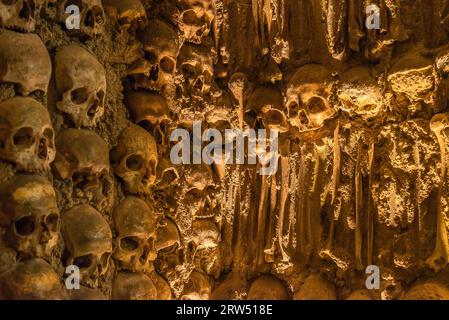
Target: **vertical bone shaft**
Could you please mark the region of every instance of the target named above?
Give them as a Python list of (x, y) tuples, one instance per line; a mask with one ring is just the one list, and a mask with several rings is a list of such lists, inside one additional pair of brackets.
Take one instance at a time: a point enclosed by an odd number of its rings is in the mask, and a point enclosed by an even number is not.
[(362, 257), (362, 226), (361, 215), (363, 194), (362, 181), (361, 165), (362, 147), (362, 142), (359, 142), (357, 157), (355, 176), (355, 225), (355, 257), (356, 269), (361, 270), (363, 266)]

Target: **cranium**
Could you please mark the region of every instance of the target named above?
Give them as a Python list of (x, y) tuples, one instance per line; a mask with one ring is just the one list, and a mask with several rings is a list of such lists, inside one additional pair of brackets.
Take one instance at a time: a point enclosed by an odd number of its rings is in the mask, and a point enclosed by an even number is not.
[(62, 288), (59, 277), (49, 264), (45, 261), (39, 258), (32, 259), (28, 259), (20, 262), (12, 269), (2, 274), (0, 281), (0, 300), (64, 300), (66, 297)]
[(157, 291), (157, 300), (171, 300), (174, 298), (173, 297), (170, 286), (166, 280), (156, 272), (153, 272), (149, 275), (155, 286)]
[(119, 23), (123, 28), (128, 29), (131, 27), (139, 27), (146, 19), (146, 13), (145, 9), (140, 0), (104, 0), (103, 5), (105, 10), (108, 15)]
[(41, 4), (39, 10), (41, 14), (41, 16), (47, 19), (56, 20), (57, 16), (57, 1), (59, 0), (40, 0)]
[(79, 289), (71, 290), (69, 290), (69, 300), (107, 300), (103, 293), (98, 289), (89, 288), (84, 286), (80, 286)]
[(140, 35), (145, 53), (145, 59), (137, 61), (135, 65), (130, 68), (129, 73), (133, 77), (135, 88), (140, 88), (156, 90), (160, 90), (169, 85), (173, 85), (174, 75), (176, 68), (176, 60), (179, 49), (179, 41), (176, 31), (168, 24), (161, 20), (154, 19), (149, 21), (148, 25), (141, 31)]
[(360, 290), (356, 290), (350, 293), (346, 300), (353, 301), (362, 301), (373, 300), (369, 289), (358, 289)]
[(253, 281), (248, 292), (247, 300), (289, 300), (290, 293), (288, 287), (284, 284), (278, 279), (271, 275), (262, 275)]
[(41, 176), (32, 174), (34, 175), (17, 175), (13, 178), (3, 183), (0, 187), (0, 200), (1, 198), (0, 216), (1, 226), (5, 228), (6, 232), (6, 239), (9, 245), (23, 256), (29, 256), (48, 257), (57, 243), (59, 238), (60, 220), (59, 212), (56, 201), (56, 195), (52, 185), (47, 179)]
[(211, 297), (212, 300), (242, 300), (247, 294), (247, 283), (244, 276), (237, 272), (230, 272), (224, 279), (214, 290)]
[(11, 29), (16, 29), (19, 31), (34, 32), (36, 23), (36, 16), (37, 16), (40, 3), (40, 0), (4, 0), (0, 2), (0, 27)]
[(180, 234), (177, 226), (172, 220), (167, 218), (165, 221), (165, 225), (158, 228), (156, 238), (156, 249), (158, 252), (158, 257), (155, 263), (156, 268), (161, 272), (165, 273), (164, 272), (170, 269), (174, 269), (178, 265), (182, 263), (182, 259), (180, 250), (181, 242)]
[(107, 86), (105, 69), (92, 54), (83, 48), (77, 45), (68, 45), (61, 48), (57, 51), (55, 59), (56, 71), (56, 85), (62, 99), (57, 103), (57, 107), (60, 111), (68, 114), (77, 127), (91, 127), (95, 125), (104, 113), (104, 106)]
[(50, 169), (50, 163), (53, 162), (56, 153), (54, 141), (54, 132), (49, 113), (45, 107), (35, 100), (30, 98), (16, 97), (0, 103), (0, 158), (15, 163), (18, 169), (29, 172), (46, 171)]
[(116, 246), (114, 257), (121, 262), (123, 268), (133, 271), (146, 271), (148, 272), (152, 270), (152, 262), (156, 257), (155, 243), (156, 233), (156, 219), (154, 210), (147, 205), (142, 199), (132, 196), (127, 196), (114, 211), (114, 220), (117, 233)]
[(165, 144), (165, 137), (167, 133), (169, 125), (172, 123), (170, 110), (167, 103), (163, 97), (158, 94), (144, 91), (128, 91), (126, 94), (126, 105), (131, 114), (132, 118), (136, 124), (142, 127), (151, 133), (159, 145)]
[(157, 189), (165, 190), (170, 187), (176, 184), (180, 177), (178, 170), (175, 165), (172, 164), (169, 158), (163, 158), (159, 159), (157, 169)]
[(36, 34), (23, 34), (5, 30), (0, 30), (0, 66), (0, 82), (12, 83), (17, 85), (21, 94), (25, 96), (37, 90), (47, 93), (52, 71), (51, 59), (47, 50), (41, 39)]
[(419, 281), (412, 286), (409, 291), (405, 293), (401, 300), (414, 300), (418, 301), (427, 300), (449, 300), (449, 291), (448, 287), (444, 284), (436, 280), (426, 279), (428, 280), (423, 280)]
[(156, 300), (157, 294), (156, 288), (151, 279), (146, 275), (142, 273), (134, 273), (123, 271), (118, 273), (114, 281), (112, 291), (112, 300)]
[(318, 274), (313, 274), (306, 279), (301, 287), (294, 293), (293, 300), (336, 300), (336, 292), (335, 287), (332, 283), (327, 280), (323, 278)]
[(340, 105), (340, 109), (346, 113), (351, 117), (356, 116), (360, 117), (365, 121), (375, 118), (383, 111), (384, 105), (382, 89), (378, 84), (375, 78), (371, 74), (369, 67), (355, 67), (346, 71), (343, 75), (337, 92)]
[(67, 256), (65, 265), (75, 265), (79, 267), (81, 278), (80, 280), (81, 284), (91, 287), (97, 287), (99, 278), (107, 273), (110, 265), (110, 259), (112, 251), (112, 233), (109, 225), (102, 215), (89, 205), (84, 204), (76, 206), (62, 214), (62, 222), (61, 231), (66, 246)]
[(69, 35), (76, 35), (80, 34), (84, 36), (93, 37), (102, 33), (104, 28), (105, 18), (105, 14), (101, 0), (63, 0), (58, 2), (58, 20), (65, 26), (66, 22), (73, 13), (73, 10), (67, 10), (67, 8), (74, 5), (78, 7), (80, 22), (79, 28), (68, 29), (66, 30)]
[(214, 16), (211, 0), (178, 0), (179, 14), (178, 19), (178, 26), (187, 42), (200, 43), (203, 37), (207, 36), (209, 34)]
[(310, 64), (299, 68), (289, 81), (287, 87), (287, 102), (288, 118), (291, 125), (300, 132), (322, 128), (326, 121), (333, 117), (335, 113), (329, 100), (333, 89), (333, 85), (330, 73), (326, 68), (320, 65)]
[(184, 287), (183, 292), (180, 297), (180, 300), (209, 300), (211, 296), (212, 286), (211, 282), (208, 277), (208, 276), (201, 273), (197, 271), (193, 271), (190, 275), (189, 279), (187, 283)]
[(132, 124), (120, 134), (118, 145), (111, 153), (111, 158), (115, 172), (118, 176), (122, 178), (125, 184), (125, 188), (131, 193), (145, 194), (149, 193), (151, 186), (155, 183), (156, 177), (156, 169), (158, 161), (157, 147), (154, 139), (147, 131), (136, 125)]
[(287, 132), (289, 129), (289, 125), (286, 112), (283, 101), (283, 98), (279, 90), (273, 87), (258, 87), (252, 94), (246, 106), (245, 115), (245, 120), (249, 126), (254, 126), (257, 118), (261, 119), (263, 124), (266, 129), (274, 129), (280, 132)]
[(65, 130), (57, 137), (56, 141), (57, 153), (55, 163), (56, 172), (64, 179), (71, 179), (74, 184), (73, 194), (77, 196), (81, 195), (85, 198), (90, 199), (94, 205), (102, 210), (107, 204), (112, 188), (112, 182), (109, 176), (110, 165), (109, 162), (109, 148), (106, 142), (93, 131), (81, 129), (70, 129)]
[(204, 46), (185, 43), (180, 50), (178, 58), (178, 63), (180, 70), (181, 70), (185, 80), (185, 85), (188, 94), (197, 97), (201, 97), (209, 93), (213, 79), (213, 73), (214, 75), (212, 58), (208, 49)]
[(201, 164), (199, 165), (191, 165), (186, 168), (185, 179), (186, 180), (185, 193), (184, 197), (189, 206), (193, 216), (198, 217), (207, 217), (210, 213), (210, 209), (212, 209), (212, 204), (210, 192), (212, 190), (213, 180), (213, 176), (211, 167), (205, 164)]
[(433, 92), (435, 87), (434, 66), (434, 62), (415, 50), (409, 52), (403, 56), (399, 57), (392, 65), (388, 79), (389, 85), (394, 94), (394, 99), (396, 99), (396, 104), (402, 104), (406, 105), (406, 108), (415, 108), (410, 111), (414, 111), (419, 108), (418, 103), (432, 104), (434, 100)]
[(196, 219), (192, 224), (192, 234), (191, 241), (189, 245), (195, 265), (198, 269), (203, 270), (208, 274), (216, 275), (220, 266), (220, 252), (219, 248), (220, 236), (220, 232), (215, 222), (210, 219)]

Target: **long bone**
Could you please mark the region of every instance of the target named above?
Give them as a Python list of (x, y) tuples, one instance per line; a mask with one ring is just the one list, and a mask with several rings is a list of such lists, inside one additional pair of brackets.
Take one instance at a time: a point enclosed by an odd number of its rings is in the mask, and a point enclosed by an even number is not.
[(373, 253), (374, 228), (374, 221), (372, 209), (372, 198), (371, 193), (373, 177), (374, 164), (374, 160), (375, 146), (373, 141), (371, 141), (369, 146), (368, 157), (368, 189), (367, 214), (367, 265), (372, 265)]
[(441, 178), (438, 186), (437, 223), (437, 229), (436, 242), (434, 250), (430, 257), (425, 262), (436, 272), (440, 271), (449, 261), (449, 245), (448, 236), (442, 204), (442, 195), (447, 173), (447, 167), (446, 150), (445, 139), (442, 131), (449, 127), (449, 118), (448, 114), (438, 114), (433, 117), (430, 122), (430, 129), (436, 136), (440, 147), (441, 163)]
[(356, 222), (355, 233), (355, 259), (356, 267), (359, 271), (363, 267), (362, 254), (362, 225), (361, 220), (363, 196), (362, 176), (361, 167), (361, 159), (362, 155), (363, 145), (361, 141), (359, 141), (359, 145), (357, 155), (355, 178), (355, 212), (356, 216), (355, 218)]
[(289, 175), (290, 171), (289, 164), (289, 158), (282, 155), (280, 161), (281, 167), (281, 188), (280, 193), (279, 214), (279, 218), (278, 216), (279, 223), (277, 227), (277, 239), (280, 251), (282, 257), (282, 261), (288, 261), (291, 259), (285, 251), (283, 241), (284, 221), (285, 215), (286, 205), (289, 193)]

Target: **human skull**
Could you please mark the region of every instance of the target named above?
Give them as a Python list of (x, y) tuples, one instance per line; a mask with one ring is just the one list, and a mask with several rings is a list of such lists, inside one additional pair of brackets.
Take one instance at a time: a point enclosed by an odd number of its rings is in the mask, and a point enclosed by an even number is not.
[(155, 286), (151, 279), (146, 275), (142, 273), (134, 273), (123, 271), (118, 273), (114, 281), (112, 289), (112, 300), (156, 300), (157, 296), (157, 291)]
[(136, 62), (128, 72), (132, 77), (135, 88), (139, 88), (155, 90), (159, 91), (165, 87), (173, 85), (174, 79), (174, 75), (176, 68), (176, 60), (179, 49), (179, 43), (178, 36), (173, 27), (161, 20), (154, 19), (149, 21), (147, 26), (139, 33), (145, 54), (145, 58)]
[(31, 32), (35, 31), (36, 22), (36, 18), (40, 4), (40, 0), (4, 0), (0, 2), (0, 27), (8, 29), (14, 29), (20, 31)]
[(155, 138), (158, 145), (163, 145), (166, 143), (165, 138), (167, 134), (169, 126), (172, 122), (171, 117), (171, 113), (167, 103), (163, 97), (158, 94), (144, 91), (128, 91), (125, 96), (127, 108), (130, 111), (133, 122), (142, 127), (152, 134)]
[(156, 169), (158, 161), (157, 145), (153, 137), (147, 131), (136, 125), (132, 124), (120, 134), (118, 145), (111, 153), (111, 158), (115, 173), (122, 178), (125, 184), (125, 188), (131, 193), (136, 194), (148, 194), (151, 186), (155, 183), (156, 177)]
[(210, 92), (214, 73), (212, 59), (210, 52), (205, 46), (191, 44), (185, 43), (180, 50), (178, 58), (178, 64), (185, 80), (185, 86), (189, 95), (197, 97), (202, 97)]
[(15, 97), (0, 103), (0, 158), (14, 163), (19, 170), (23, 170), (29, 172), (35, 172), (48, 171), (50, 168), (50, 164), (55, 158), (56, 151), (54, 140), (54, 130), (47, 109), (38, 102), (31, 98)]
[(189, 279), (187, 283), (184, 287), (184, 289), (180, 297), (180, 300), (210, 300), (211, 296), (212, 286), (211, 282), (207, 276), (197, 271), (193, 271), (190, 275)]
[(357, 116), (366, 122), (375, 118), (384, 110), (385, 103), (383, 98), (382, 89), (375, 78), (372, 76), (369, 68), (363, 66), (361, 67), (355, 67), (348, 70), (343, 74), (338, 88), (337, 93), (340, 105), (339, 108), (351, 117)]
[(47, 262), (39, 258), (32, 259), (28, 259), (20, 262), (12, 269), (2, 274), (0, 281), (0, 300), (64, 300), (66, 297), (61, 284), (59, 276), (57, 274)]
[(164, 190), (176, 184), (180, 177), (178, 170), (175, 165), (173, 165), (169, 158), (163, 158), (159, 159), (157, 169), (157, 186), (156, 184), (157, 189)]
[(192, 224), (192, 237), (189, 246), (195, 266), (199, 269), (202, 270), (208, 274), (215, 275), (220, 267), (220, 252), (219, 248), (220, 236), (220, 232), (215, 222), (210, 219), (195, 219)]
[(5, 182), (0, 187), (0, 218), (1, 226), (5, 228), (6, 232), (6, 242), (23, 256), (28, 256), (49, 257), (59, 238), (60, 220), (59, 210), (57, 206), (55, 190), (50, 182), (45, 178), (39, 175), (24, 175), (20, 174)]
[(133, 28), (137, 28), (141, 26), (146, 19), (147, 15), (145, 9), (140, 0), (103, 0), (103, 4), (105, 11), (110, 17), (118, 22), (122, 28), (126, 29)]
[(162, 226), (157, 229), (156, 242), (156, 249), (158, 252), (158, 257), (156, 261), (155, 260), (155, 265), (158, 271), (163, 273), (168, 270), (172, 270), (178, 265), (182, 263), (181, 240), (179, 231), (177, 226), (172, 220), (167, 218), (165, 221), (165, 225)]
[(284, 284), (278, 279), (271, 275), (263, 275), (254, 280), (249, 289), (247, 300), (289, 300), (290, 293), (288, 287)]
[(303, 132), (318, 129), (324, 126), (325, 122), (335, 116), (335, 112), (329, 100), (331, 96), (333, 88), (333, 83), (329, 72), (324, 66), (313, 64), (308, 64), (298, 69), (289, 81), (287, 87), (287, 104), (288, 118), (291, 125), (300, 132)]
[(213, 204), (212, 203), (211, 194), (210, 194), (213, 189), (213, 175), (211, 167), (205, 164), (200, 164), (198, 165), (191, 165), (186, 167), (185, 178), (186, 184), (184, 188), (184, 198), (189, 207), (193, 217), (206, 217), (210, 215)]
[(401, 106), (402, 104), (408, 111), (415, 112), (419, 107), (419, 103), (430, 104), (434, 103), (434, 98), (433, 94), (435, 86), (434, 67), (434, 61), (425, 57), (419, 52), (415, 50), (416, 51), (411, 51), (394, 61), (387, 79), (390, 88), (393, 93), (392, 98), (395, 99), (394, 103)]
[(152, 272), (149, 276), (153, 282), (156, 288), (157, 292), (157, 300), (172, 300), (173, 298), (172, 292), (170, 286), (166, 280), (156, 272)]
[(54, 20), (56, 20), (57, 16), (57, 1), (59, 0), (39, 0), (42, 1), (39, 9), (41, 16), (47, 19)]
[(82, 129), (75, 129), (69, 128), (60, 133), (56, 140), (57, 153), (55, 163), (55, 168), (62, 179), (71, 179), (73, 183), (73, 195), (76, 197), (81, 196), (91, 201), (98, 209), (102, 209), (106, 207), (112, 191), (112, 182), (109, 173), (110, 169), (109, 152), (109, 148), (107, 143), (93, 131)]
[(81, 284), (91, 287), (97, 287), (99, 279), (107, 273), (110, 266), (110, 259), (112, 251), (112, 232), (109, 225), (103, 216), (92, 207), (86, 204), (82, 204), (74, 207), (62, 214), (62, 222), (61, 231), (65, 244), (67, 252), (66, 266), (71, 265), (76, 265), (80, 270), (81, 279), (80, 280)]
[(98, 289), (89, 288), (84, 286), (80, 286), (79, 289), (73, 290), (68, 290), (69, 292), (69, 300), (107, 300), (103, 293)]
[(57, 103), (57, 107), (60, 111), (68, 114), (77, 127), (91, 127), (95, 125), (104, 113), (104, 108), (107, 85), (105, 69), (92, 54), (83, 48), (77, 45), (68, 45), (61, 48), (57, 51), (55, 59), (56, 69), (56, 87), (61, 96), (61, 100)]
[(179, 15), (177, 19), (178, 23), (178, 26), (187, 42), (200, 43), (203, 37), (207, 36), (210, 32), (212, 23), (214, 16), (211, 0), (178, 0)]
[(133, 271), (149, 272), (153, 268), (152, 263), (155, 259), (157, 254), (155, 249), (156, 231), (156, 217), (153, 209), (148, 206), (143, 200), (134, 196), (127, 196), (114, 211), (114, 216), (115, 228), (117, 232), (116, 247), (114, 257), (121, 262), (123, 268)]
[(79, 28), (68, 29), (66, 30), (69, 35), (81, 35), (89, 37), (93, 37), (102, 33), (104, 29), (105, 19), (105, 14), (101, 0), (63, 0), (58, 2), (58, 20), (65, 26), (66, 22), (73, 13), (73, 10), (67, 10), (71, 6), (77, 6), (79, 11)]
[(449, 290), (447, 286), (443, 283), (437, 280), (433, 279), (427, 279), (423, 280), (420, 280), (411, 287), (401, 298), (401, 300), (413, 300), (417, 301), (432, 300), (449, 300)]
[(245, 112), (245, 120), (250, 126), (254, 126), (257, 118), (260, 118), (265, 128), (277, 130), (280, 132), (287, 132), (289, 129), (289, 125), (287, 117), (286, 110), (284, 106), (282, 94), (275, 87), (258, 87), (252, 94), (247, 104)]
[(45, 94), (47, 93), (52, 71), (52, 63), (48, 52), (42, 40), (36, 34), (23, 34), (7, 30), (0, 30), (0, 82), (17, 84), (18, 90), (22, 95), (26, 96), (35, 91), (41, 91)]
[(335, 286), (329, 281), (318, 274), (313, 274), (306, 278), (302, 286), (294, 293), (293, 300), (337, 300)]

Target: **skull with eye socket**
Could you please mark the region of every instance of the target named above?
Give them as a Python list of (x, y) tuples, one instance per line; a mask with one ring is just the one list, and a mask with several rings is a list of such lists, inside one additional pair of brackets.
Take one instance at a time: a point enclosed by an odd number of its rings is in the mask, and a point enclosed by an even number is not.
[(57, 103), (57, 107), (60, 111), (69, 115), (74, 124), (78, 127), (90, 127), (95, 126), (104, 113), (104, 108), (107, 84), (106, 81), (106, 73), (104, 68), (93, 55), (83, 48), (77, 45), (68, 45), (58, 49), (55, 59), (56, 68), (55, 72), (56, 76), (56, 87), (61, 96), (61, 100)]
[(203, 38), (209, 34), (214, 16), (211, 0), (177, 0), (179, 11), (176, 19), (178, 26), (186, 40), (186, 41), (194, 43), (200, 43)]
[(145, 54), (144, 58), (138, 60), (132, 65), (128, 71), (128, 75), (130, 76), (131, 84), (135, 89), (147, 89), (159, 91), (163, 89), (167, 86), (173, 86), (174, 82), (174, 76), (176, 68), (176, 63), (179, 50), (179, 41), (178, 36), (175, 30), (172, 26), (161, 20), (154, 19), (149, 21), (147, 25), (139, 34), (140, 39), (143, 45), (143, 49)]
[(185, 177), (186, 185), (183, 192), (185, 203), (189, 206), (192, 217), (207, 217), (213, 214), (214, 205), (212, 200), (213, 182), (213, 173), (211, 167), (205, 164), (201, 164), (199, 165), (191, 165), (185, 168)]
[(329, 71), (323, 66), (315, 64), (308, 64), (298, 69), (289, 81), (287, 87), (287, 106), (288, 118), (291, 126), (300, 133), (321, 129), (327, 121), (335, 117), (336, 113), (331, 104), (330, 101), (334, 85)]
[(16, 97), (0, 103), (0, 158), (11, 162), (15, 164), (17, 169), (28, 172), (37, 172), (48, 171), (55, 157), (56, 152), (54, 138), (55, 135), (48, 110), (38, 102), (31, 98)]
[(156, 171), (158, 160), (157, 146), (153, 137), (144, 129), (136, 125), (132, 124), (120, 134), (118, 145), (111, 153), (111, 159), (115, 172), (124, 182), (126, 190), (133, 194), (148, 194), (156, 179)]
[(106, 15), (101, 0), (63, 0), (57, 2), (58, 7), (57, 8), (58, 21), (65, 26), (68, 18), (73, 14), (73, 10), (67, 10), (68, 7), (74, 6), (78, 8), (79, 12), (80, 24), (79, 28), (68, 29), (66, 30), (69, 35), (80, 35), (92, 38), (100, 34), (104, 31), (104, 27)]
[(36, 24), (36, 18), (39, 12), (40, 5), (41, 0), (0, 0), (0, 27), (10, 29), (14, 29), (19, 31), (34, 32)]
[(93, 131), (82, 129), (75, 129), (69, 128), (60, 133), (56, 140), (57, 153), (55, 163), (55, 168), (61, 178), (66, 179), (70, 179), (73, 184), (73, 189), (72, 198), (78, 198), (86, 200), (99, 210), (102, 210), (106, 208), (112, 195), (113, 182), (109, 174), (110, 170), (109, 151), (109, 147), (107, 143)]
[(155, 259), (157, 254), (155, 249), (156, 231), (156, 217), (153, 209), (148, 206), (142, 199), (132, 196), (127, 196), (114, 211), (114, 220), (117, 233), (118, 233), (116, 250), (114, 256), (121, 264), (123, 268), (133, 271), (150, 272), (154, 269), (152, 263)]
[(157, 259), (154, 262), (156, 270), (161, 274), (167, 275), (171, 273), (175, 272), (176, 267), (180, 265), (184, 262), (183, 253), (181, 246), (181, 239), (179, 230), (177, 224), (170, 219), (168, 217), (165, 221), (165, 225), (158, 227), (156, 235), (156, 249), (158, 253)]
[(178, 58), (178, 63), (182, 71), (184, 77), (187, 93), (195, 97), (202, 97), (210, 92), (213, 79), (213, 67), (212, 58), (208, 49), (204, 46), (190, 44), (186, 43), (181, 49)]
[(76, 265), (80, 270), (81, 278), (79, 283), (94, 288), (98, 287), (100, 278), (106, 275), (110, 267), (112, 250), (112, 232), (109, 225), (103, 216), (91, 206), (84, 204), (76, 206), (62, 214), (61, 232), (66, 246), (65, 257), (65, 266)]
[(37, 256), (40, 257), (49, 257), (59, 238), (60, 220), (60, 216), (56, 201), (56, 195), (53, 187), (47, 179), (39, 175), (18, 175), (0, 185), (0, 225), (6, 229), (6, 242), (22, 256), (29, 257)]

